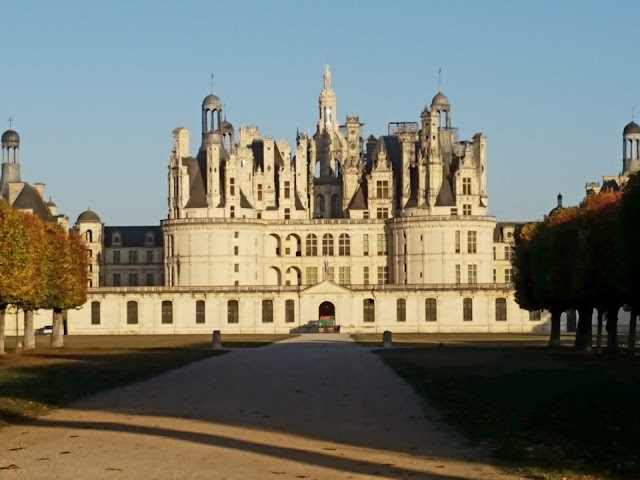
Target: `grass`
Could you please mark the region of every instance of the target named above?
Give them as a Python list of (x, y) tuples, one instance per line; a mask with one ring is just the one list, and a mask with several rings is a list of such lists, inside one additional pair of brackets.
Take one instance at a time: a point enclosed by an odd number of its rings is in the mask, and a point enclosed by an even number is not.
[[(467, 344), (475, 346), (546, 346), (549, 339), (549, 334), (517, 333), (393, 333), (393, 343), (399, 346), (414, 346), (437, 345), (441, 343), (447, 345), (462, 345)], [(382, 335), (378, 333), (370, 334), (355, 334), (351, 337), (357, 342), (366, 346), (380, 346), (382, 341)], [(562, 344), (573, 345), (574, 335), (563, 335)]]
[[(65, 336), (65, 349), (52, 349), (48, 347), (50, 336), (37, 336), (37, 349), (19, 356), (12, 352), (0, 357), (0, 426), (9, 424), (26, 422), (50, 410), (91, 394), (143, 380), (195, 361), (223, 354), (225, 350), (211, 350), (211, 337), (205, 335), (152, 335), (146, 336)], [(288, 335), (223, 335), (223, 348), (258, 347), (292, 336)], [(14, 348), (14, 341), (7, 339), (7, 350)]]
[(599, 356), (576, 353), (569, 349), (553, 351), (538, 347), (514, 347), (424, 346), (420, 348), (377, 350), (381, 358), (399, 374), (408, 380), (415, 390), (441, 412), (445, 421), (467, 436), (473, 443), (489, 445), (495, 457), (529, 478), (570, 479), (597, 479), (640, 478), (640, 358), (624, 356)]

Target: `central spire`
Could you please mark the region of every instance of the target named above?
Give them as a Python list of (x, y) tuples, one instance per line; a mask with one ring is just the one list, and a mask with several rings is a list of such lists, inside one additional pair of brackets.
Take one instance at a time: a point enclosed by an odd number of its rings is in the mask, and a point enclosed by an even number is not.
[(324, 86), (323, 90), (326, 92), (331, 91), (331, 75), (330, 68), (328, 64), (326, 64), (324, 68), (323, 79), (324, 77)]

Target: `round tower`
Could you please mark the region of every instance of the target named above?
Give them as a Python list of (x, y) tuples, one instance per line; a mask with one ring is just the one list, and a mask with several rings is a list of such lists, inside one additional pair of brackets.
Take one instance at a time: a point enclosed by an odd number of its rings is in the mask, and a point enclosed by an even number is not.
[(87, 266), (88, 270), (87, 274), (88, 288), (101, 286), (102, 282), (100, 275), (100, 266), (103, 253), (103, 226), (99, 215), (88, 208), (78, 216), (75, 227), (85, 241), (87, 248)]
[(626, 125), (623, 131), (623, 174), (630, 174), (640, 170), (640, 125), (632, 121)]
[(203, 146), (222, 143), (222, 112), (223, 110), (222, 103), (219, 97), (213, 94), (211, 94), (204, 98), (202, 105), (202, 126)]
[(448, 99), (442, 92), (439, 92), (432, 98), (431, 109), (433, 112), (437, 113), (438, 123), (438, 127), (442, 129), (451, 129), (451, 107), (450, 103)]

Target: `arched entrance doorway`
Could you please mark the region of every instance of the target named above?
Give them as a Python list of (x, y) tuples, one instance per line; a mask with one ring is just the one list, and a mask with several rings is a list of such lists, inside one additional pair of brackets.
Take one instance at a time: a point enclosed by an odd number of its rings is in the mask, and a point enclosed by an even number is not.
[(323, 325), (330, 326), (335, 325), (335, 307), (333, 303), (326, 301), (321, 303), (319, 307), (318, 313), (320, 324)]

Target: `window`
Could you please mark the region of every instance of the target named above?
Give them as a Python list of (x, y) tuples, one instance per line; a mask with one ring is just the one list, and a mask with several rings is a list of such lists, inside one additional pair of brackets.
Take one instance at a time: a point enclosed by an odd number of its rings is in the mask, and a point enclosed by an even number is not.
[(147, 273), (146, 276), (146, 285), (149, 286), (153, 286), (154, 284), (154, 274), (152, 273)]
[(532, 321), (540, 321), (541, 319), (541, 311), (539, 310), (529, 311), (529, 320)]
[(284, 198), (286, 199), (290, 199), (291, 192), (290, 183), (289, 181), (285, 181), (284, 184)]
[(437, 321), (437, 300), (434, 298), (425, 298), (425, 321), (429, 322), (433, 322)]
[(387, 266), (378, 266), (377, 272), (378, 274), (378, 284), (385, 284), (389, 283), (388, 268)]
[(173, 324), (173, 306), (172, 301), (164, 300), (161, 305), (161, 320), (162, 324)]
[(463, 215), (466, 216), (470, 216), (471, 214), (471, 205), (469, 204), (463, 204)]
[(239, 255), (239, 246), (234, 246), (234, 254), (235, 256)]
[(261, 219), (262, 218), (262, 214), (261, 212), (257, 212), (257, 219)]
[(461, 251), (461, 232), (457, 230), (456, 232), (455, 230), (455, 253), (460, 253)]
[(121, 286), (121, 275), (118, 273), (114, 274), (113, 275), (113, 286)]
[(139, 274), (135, 273), (129, 273), (129, 286), (138, 286), (139, 284)]
[(376, 218), (379, 219), (383, 219), (388, 218), (389, 214), (389, 212), (388, 208), (384, 207), (378, 207), (376, 210)]
[(115, 244), (120, 244), (121, 242), (121, 237), (119, 233), (114, 233), (112, 237), (112, 243)]
[(463, 188), (463, 195), (471, 195), (471, 178), (463, 178), (463, 184), (462, 182)]
[(461, 283), (461, 266), (458, 264), (456, 264), (455, 267), (455, 282), (457, 283)]
[(476, 284), (477, 282), (477, 265), (475, 264), (472, 264), (468, 265), (468, 283), (471, 284)]
[(234, 272), (237, 273), (239, 272), (239, 264), (234, 264)]
[(348, 234), (340, 234), (339, 239), (339, 256), (349, 256), (350, 254), (350, 238)]
[(397, 322), (406, 322), (406, 300), (401, 298), (402, 299), (397, 299), (396, 305), (397, 317)]
[(205, 301), (203, 300), (197, 300), (196, 303), (196, 319), (195, 317), (196, 324), (204, 324), (205, 322)]
[(333, 266), (329, 266), (327, 272), (327, 276), (326, 278), (331, 281), (334, 281), (334, 268)]
[(317, 195), (316, 200), (316, 209), (317, 213), (322, 214), (324, 214), (325, 210), (325, 205), (324, 196), (322, 195)]
[(473, 254), (477, 253), (477, 231), (469, 231), (467, 235), (467, 247), (468, 253), (473, 253)]
[(100, 302), (98, 301), (92, 301), (91, 304), (91, 324), (94, 325), (99, 325), (101, 322), (101, 309)]
[(145, 244), (148, 245), (153, 245), (154, 243), (154, 234), (151, 232), (147, 232), (145, 236)]
[(363, 211), (363, 219), (369, 219), (369, 212), (370, 211), (367, 210)]
[(363, 299), (363, 322), (375, 322), (375, 301), (372, 299)]
[(505, 246), (504, 249), (504, 256), (505, 260), (512, 260), (514, 252), (514, 250), (512, 246)]
[(257, 201), (262, 201), (263, 199), (263, 188), (262, 184), (257, 184)]
[(91, 230), (87, 230), (85, 236), (86, 234), (86, 241), (89, 243), (91, 243), (93, 240), (92, 236), (93, 238), (92, 232)]
[(289, 299), (285, 301), (285, 322), (288, 323), (294, 323), (295, 321), (295, 305), (294, 300), (290, 299)]
[(458, 211), (457, 207), (453, 207), (452, 209), (451, 207), (450, 214), (452, 216), (456, 216), (458, 215)]
[(493, 260), (496, 260), (496, 248), (494, 245), (493, 250)]
[(231, 177), (229, 181), (229, 192), (231, 196), (234, 196), (235, 194), (235, 178)]
[(324, 234), (322, 238), (322, 254), (325, 255), (330, 255), (330, 256), (334, 255), (334, 243), (333, 236), (330, 234)]
[(273, 300), (263, 300), (262, 303), (262, 323), (273, 323)]
[(238, 300), (230, 300), (227, 302), (228, 318), (228, 324), (235, 324), (239, 323), (239, 307)]
[(513, 282), (514, 278), (514, 269), (510, 268), (506, 269), (505, 270), (505, 283), (509, 283)]
[(338, 283), (341, 285), (348, 285), (351, 283), (350, 274), (350, 267), (348, 266), (340, 266), (339, 269), (339, 274)]
[(317, 244), (317, 238), (315, 234), (309, 234), (306, 238), (306, 250), (305, 255), (308, 256), (316, 256), (318, 255)]
[(370, 281), (369, 278), (369, 267), (367, 266), (365, 266), (363, 270), (363, 283), (366, 285), (368, 285)]
[(495, 269), (493, 269), (493, 283), (497, 283), (497, 270)]
[(377, 181), (376, 184), (376, 197), (379, 198), (387, 199), (389, 196), (389, 186), (388, 181), (384, 180), (385, 181)]
[(129, 252), (129, 264), (137, 264), (138, 262), (138, 251), (134, 250), (130, 251)]
[(463, 321), (472, 321), (473, 319), (473, 302), (471, 298), (464, 298), (463, 301)]
[(314, 285), (318, 283), (318, 278), (317, 267), (306, 267), (306, 283), (309, 285)]
[(290, 208), (285, 208), (284, 211), (284, 219), (286, 220), (290, 220)]
[(369, 236), (368, 234), (364, 234), (363, 237), (363, 255), (368, 256), (369, 254)]
[(239, 232), (235, 231), (237, 232), (234, 232), (234, 238), (237, 238), (235, 239), (239, 238)]
[(114, 250), (113, 253), (113, 264), (120, 264), (121, 262), (121, 252), (118, 250)]
[(138, 303), (135, 301), (128, 301), (127, 304), (127, 324), (131, 325), (138, 324)]
[(342, 215), (342, 209), (340, 201), (340, 196), (336, 194), (334, 194), (331, 198), (331, 216), (334, 218), (340, 218)]
[(235, 206), (230, 206), (230, 218), (235, 218)]
[(506, 298), (497, 298), (495, 301), (495, 321), (507, 321), (507, 305)]
[(387, 243), (386, 234), (377, 234), (377, 247), (378, 255), (387, 255), (388, 252), (387, 247)]

